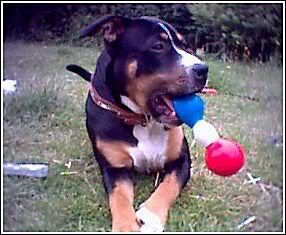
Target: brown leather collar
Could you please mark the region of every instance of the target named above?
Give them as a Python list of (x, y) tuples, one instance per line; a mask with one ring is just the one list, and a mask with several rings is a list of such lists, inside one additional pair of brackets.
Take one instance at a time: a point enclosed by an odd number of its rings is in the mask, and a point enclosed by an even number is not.
[(93, 100), (98, 106), (104, 109), (115, 113), (117, 117), (123, 120), (126, 124), (131, 125), (141, 124), (142, 125), (146, 125), (147, 121), (147, 119), (145, 115), (143, 114), (138, 114), (131, 111), (129, 111), (125, 110), (106, 100), (100, 96), (96, 90), (96, 89), (92, 84), (90, 81), (90, 93)]

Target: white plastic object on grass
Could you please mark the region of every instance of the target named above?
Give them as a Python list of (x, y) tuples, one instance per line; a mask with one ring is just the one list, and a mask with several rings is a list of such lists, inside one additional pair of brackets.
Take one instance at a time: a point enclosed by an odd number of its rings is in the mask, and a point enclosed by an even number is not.
[(48, 164), (42, 163), (37, 164), (27, 163), (7, 163), (3, 164), (3, 174), (6, 175), (13, 175), (35, 177), (46, 177), (48, 174)]
[(2, 84), (3, 86), (4, 95), (5, 94), (14, 93), (16, 90), (17, 81), (15, 80), (8, 79), (4, 80)]

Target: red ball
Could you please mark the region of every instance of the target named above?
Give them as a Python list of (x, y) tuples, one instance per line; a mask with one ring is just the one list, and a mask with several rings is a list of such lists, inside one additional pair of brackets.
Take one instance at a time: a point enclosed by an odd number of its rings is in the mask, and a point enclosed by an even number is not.
[(236, 142), (230, 140), (220, 139), (207, 146), (206, 148), (205, 155), (205, 162), (209, 170), (210, 170), (214, 173), (221, 176), (230, 176), (236, 173), (241, 169), (244, 164), (245, 158), (243, 148)]

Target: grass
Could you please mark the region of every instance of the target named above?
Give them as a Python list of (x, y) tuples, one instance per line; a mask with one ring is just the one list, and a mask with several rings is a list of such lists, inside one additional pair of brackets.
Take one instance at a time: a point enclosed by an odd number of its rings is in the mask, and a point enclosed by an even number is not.
[[(92, 151), (85, 128), (85, 115), (84, 108), (87, 89), (86, 82), (65, 70), (65, 66), (70, 63), (76, 63), (94, 71), (98, 51), (95, 49), (65, 46), (50, 46), (42, 44), (27, 44), (21, 41), (4, 43), (4, 77), (16, 79), (19, 83), (17, 92), (13, 95), (5, 95), (3, 103), (4, 118), (3, 162), (49, 162), (49, 176), (44, 179), (34, 179), (22, 177), (3, 177), (3, 231), (51, 231), (102, 232), (111, 230), (111, 220), (107, 199), (102, 184), (98, 167), (92, 155)], [(208, 60), (210, 68), (210, 86), (218, 89), (218, 95), (214, 96), (203, 95), (206, 105), (206, 120), (213, 124), (223, 137), (236, 139), (244, 146), (247, 156), (247, 162), (243, 170), (234, 176), (225, 178), (214, 175), (207, 170), (204, 164), (203, 149), (195, 145), (191, 150), (193, 157), (193, 176), (171, 210), (165, 231), (204, 232), (234, 232), (245, 231), (249, 232), (282, 231), (283, 219), (282, 215), (283, 173), (282, 78), (282, 68), (274, 64), (262, 64), (222, 63), (218, 61)], [(134, 205), (136, 209), (150, 194), (154, 187), (155, 176), (138, 176), (136, 180), (136, 196)], [(259, 185), (246, 184), (248, 172), (260, 178), (266, 192)], [(238, 225), (251, 216), (256, 216), (256, 221), (238, 230)], [(189, 142), (193, 142), (191, 130), (185, 126), (184, 130)], [(257, 102), (246, 97), (258, 98)], [(67, 168), (70, 161), (71, 167)]]

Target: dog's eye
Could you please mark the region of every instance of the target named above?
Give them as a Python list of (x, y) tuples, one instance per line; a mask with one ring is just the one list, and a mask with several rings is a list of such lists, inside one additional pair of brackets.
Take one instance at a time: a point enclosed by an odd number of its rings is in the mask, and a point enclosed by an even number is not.
[(182, 42), (182, 48), (186, 51), (191, 54), (194, 54), (192, 49), (190, 48), (188, 44), (184, 42), (183, 44)]
[(194, 53), (194, 51), (189, 47), (185, 47), (185, 51), (193, 55)]
[(152, 46), (151, 50), (153, 51), (160, 52), (164, 50), (165, 48), (163, 43), (161, 42), (157, 42), (156, 44)]

